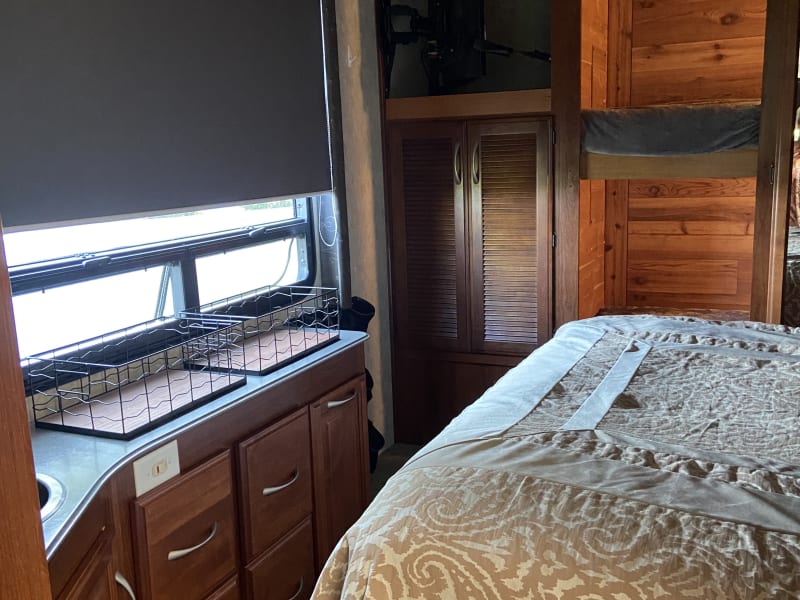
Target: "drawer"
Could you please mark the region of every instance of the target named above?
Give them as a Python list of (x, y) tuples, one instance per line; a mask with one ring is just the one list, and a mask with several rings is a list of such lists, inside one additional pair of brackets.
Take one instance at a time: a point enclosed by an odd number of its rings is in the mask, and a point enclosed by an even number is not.
[(241, 487), (240, 491), (245, 561), (247, 562), (265, 550), (312, 512), (313, 501), (312, 490), (312, 475), (310, 455), (310, 429), (307, 409), (305, 408), (239, 444), (239, 456)]
[(238, 577), (234, 577), (206, 598), (206, 600), (241, 600), (242, 597), (239, 585)]
[(310, 516), (271, 548), (262, 556), (246, 568), (248, 599), (253, 600), (271, 599), (292, 600), (303, 600), (309, 598), (314, 587), (315, 581), (312, 526)]
[(235, 574), (237, 567), (237, 548), (235, 507), (232, 492), (232, 468), (230, 450), (225, 452), (135, 500), (133, 504), (135, 540), (140, 588), (144, 598), (154, 600), (182, 598), (187, 600), (204, 598), (227, 579)]

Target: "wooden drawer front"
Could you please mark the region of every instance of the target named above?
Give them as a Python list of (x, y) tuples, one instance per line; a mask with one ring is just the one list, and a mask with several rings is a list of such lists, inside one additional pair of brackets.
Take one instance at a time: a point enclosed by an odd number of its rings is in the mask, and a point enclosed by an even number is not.
[(239, 584), (238, 577), (234, 577), (206, 598), (206, 600), (240, 600), (242, 596)]
[(246, 562), (264, 551), (312, 512), (312, 476), (310, 456), (310, 435), (307, 409), (303, 408), (286, 419), (252, 437), (240, 444), (239, 451), (241, 474), (241, 495)]
[[(227, 451), (134, 501), (134, 517), (140, 586), (146, 599), (202, 599), (236, 572), (237, 564), (237, 549), (235, 508), (232, 494), (231, 453)], [(170, 554), (181, 550), (186, 552), (178, 554)]]
[(307, 519), (281, 540), (260, 558), (246, 568), (248, 599), (253, 600), (301, 600), (309, 598), (314, 587), (315, 581), (313, 539), (311, 519)]
[(104, 530), (97, 539), (94, 546), (87, 555), (81, 565), (76, 569), (74, 577), (58, 597), (58, 600), (104, 600), (110, 598), (116, 585), (111, 574), (112, 544), (111, 534), (108, 530)]

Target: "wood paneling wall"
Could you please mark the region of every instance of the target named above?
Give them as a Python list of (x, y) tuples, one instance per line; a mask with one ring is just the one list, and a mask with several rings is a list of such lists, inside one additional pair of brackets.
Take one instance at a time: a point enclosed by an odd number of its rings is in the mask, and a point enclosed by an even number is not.
[(638, 180), (630, 181), (627, 232), (628, 236), (627, 305), (682, 307), (686, 308), (709, 307), (724, 309), (738, 309), (749, 304), (751, 278), (755, 183), (753, 179), (717, 179), (713, 180), (672, 180), (658, 181)]
[[(610, 305), (748, 309), (751, 284), (755, 180), (684, 180), (609, 182), (606, 221), (605, 302)], [(730, 100), (760, 100), (763, 58), (766, 0), (609, 0), (609, 81), (612, 106), (638, 106)]]
[[(606, 187), (604, 181), (581, 180), (580, 184), (579, 235), (579, 289), (578, 318), (594, 316), (605, 303), (605, 219)], [(581, 0), (581, 108), (606, 108), (608, 99), (608, 28), (609, 0)]]

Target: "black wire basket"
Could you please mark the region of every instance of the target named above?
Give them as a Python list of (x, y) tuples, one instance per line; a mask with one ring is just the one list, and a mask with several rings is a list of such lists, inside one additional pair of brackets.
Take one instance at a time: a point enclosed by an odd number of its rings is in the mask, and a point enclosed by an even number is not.
[(225, 361), (230, 360), (233, 372), (257, 375), (264, 375), (307, 355), (339, 339), (339, 306), (337, 289), (311, 286), (292, 286), (288, 287), (264, 287), (200, 307), (199, 317), (207, 318), (214, 317), (236, 325), (235, 334), (230, 351), (220, 358)]
[(246, 383), (246, 376), (233, 368), (233, 358), (238, 350), (234, 340), (243, 339), (242, 322), (216, 318), (212, 315), (182, 315), (177, 318), (155, 320), (24, 359), (22, 363), (26, 388), (36, 427), (69, 431), (119, 439), (130, 439)]

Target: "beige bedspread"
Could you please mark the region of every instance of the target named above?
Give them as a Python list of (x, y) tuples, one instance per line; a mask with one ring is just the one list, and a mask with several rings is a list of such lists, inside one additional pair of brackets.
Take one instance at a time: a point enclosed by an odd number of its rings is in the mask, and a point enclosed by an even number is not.
[(334, 550), (318, 582), (314, 598), (432, 598), (697, 599), (800, 598), (800, 330), (742, 322), (722, 324), (692, 319), (629, 316), (596, 318), (567, 325), (553, 339), (492, 387), (395, 475)]

